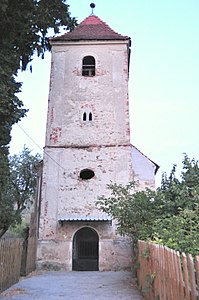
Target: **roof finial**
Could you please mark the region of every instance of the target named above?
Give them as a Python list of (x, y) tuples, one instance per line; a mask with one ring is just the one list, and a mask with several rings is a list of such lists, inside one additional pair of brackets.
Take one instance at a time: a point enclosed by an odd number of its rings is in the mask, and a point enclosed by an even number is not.
[(95, 3), (91, 3), (90, 6), (92, 8), (92, 12), (91, 15), (95, 14), (93, 13), (93, 9), (95, 8)]

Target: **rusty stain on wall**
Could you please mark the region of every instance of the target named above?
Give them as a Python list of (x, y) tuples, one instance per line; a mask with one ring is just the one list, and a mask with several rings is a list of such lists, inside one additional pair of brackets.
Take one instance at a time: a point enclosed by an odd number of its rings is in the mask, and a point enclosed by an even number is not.
[(52, 124), (54, 120), (54, 108), (51, 108), (50, 117), (50, 123)]

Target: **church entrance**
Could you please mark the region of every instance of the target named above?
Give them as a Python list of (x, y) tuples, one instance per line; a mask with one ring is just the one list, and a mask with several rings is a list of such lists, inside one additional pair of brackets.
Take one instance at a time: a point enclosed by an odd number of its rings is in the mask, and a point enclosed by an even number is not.
[(73, 239), (73, 255), (72, 270), (77, 271), (98, 271), (99, 269), (99, 237), (97, 233), (94, 229), (88, 227), (84, 227), (77, 231)]

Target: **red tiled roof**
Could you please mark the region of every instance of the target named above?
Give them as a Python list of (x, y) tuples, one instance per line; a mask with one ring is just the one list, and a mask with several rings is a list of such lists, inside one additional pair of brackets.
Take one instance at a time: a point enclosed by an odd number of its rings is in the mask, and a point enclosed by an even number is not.
[(82, 40), (126, 40), (131, 39), (127, 36), (124, 36), (118, 33), (113, 30), (104, 22), (98, 17), (94, 15), (92, 15), (88, 17), (77, 26), (73, 31), (66, 33), (65, 34), (51, 39), (51, 40), (60, 41), (64, 40), (68, 41), (72, 41), (77, 40), (75, 41)]

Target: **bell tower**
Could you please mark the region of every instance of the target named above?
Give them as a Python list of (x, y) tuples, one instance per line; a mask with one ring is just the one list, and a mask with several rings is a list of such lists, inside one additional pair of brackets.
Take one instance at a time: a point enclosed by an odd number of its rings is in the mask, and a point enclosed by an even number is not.
[(93, 146), (125, 146), (130, 145), (129, 114), (128, 109), (128, 75), (130, 48), (130, 38), (118, 34), (113, 31), (102, 21), (97, 16), (91, 15), (86, 19), (73, 31), (57, 38), (51, 39), (52, 51), (52, 63), (47, 132), (46, 137), (46, 147), (71, 147), (75, 148)]
[(98, 196), (107, 195), (107, 186), (110, 182), (126, 184), (133, 179), (136, 173), (133, 169), (132, 146), (130, 140), (128, 85), (130, 50), (131, 42), (130, 38), (117, 33), (98, 17), (92, 14), (77, 26), (73, 31), (51, 39), (52, 53), (52, 58), (45, 149), (43, 168), (43, 176), (38, 254), (38, 264), (42, 267), (49, 266), (67, 270), (116, 270), (130, 268), (131, 256), (131, 249), (128, 239), (120, 237), (116, 232), (115, 222), (107, 215), (98, 210), (95, 205)]

